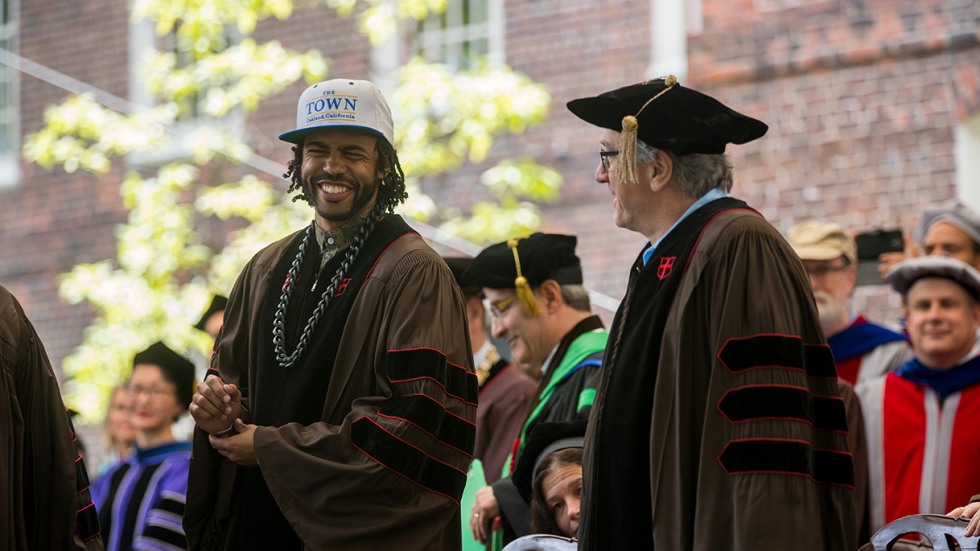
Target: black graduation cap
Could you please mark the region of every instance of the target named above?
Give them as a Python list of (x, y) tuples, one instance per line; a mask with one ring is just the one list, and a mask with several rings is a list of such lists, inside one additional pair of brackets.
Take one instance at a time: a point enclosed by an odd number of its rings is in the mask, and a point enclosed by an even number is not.
[(156, 365), (160, 368), (166, 379), (175, 384), (178, 398), (185, 409), (189, 406), (194, 391), (195, 379), (195, 369), (193, 363), (168, 347), (162, 342), (158, 341), (146, 349), (136, 354), (133, 360), (133, 366), (140, 364)]
[(487, 247), (476, 256), (464, 274), (465, 279), (471, 284), (493, 289), (516, 289), (522, 304), (530, 315), (534, 315), (538, 312), (530, 289), (551, 278), (560, 284), (582, 284), (583, 280), (580, 260), (574, 252), (577, 241), (576, 236), (536, 232), (525, 239), (513, 239)]
[(584, 446), (584, 438), (587, 426), (587, 419), (569, 421), (542, 422), (535, 425), (529, 435), (511, 477), (512, 481), (525, 502), (530, 504), (534, 485), (534, 475), (542, 461), (551, 453), (564, 449)]
[(567, 108), (581, 119), (594, 125), (623, 133), (623, 142), (620, 147), (620, 163), (632, 163), (635, 159), (635, 138), (653, 147), (668, 150), (679, 156), (691, 153), (723, 154), (728, 143), (743, 144), (761, 137), (767, 132), (768, 126), (761, 121), (736, 112), (710, 96), (680, 85), (673, 75), (627, 86), (592, 97), (576, 99), (567, 103)]
[(225, 310), (228, 301), (227, 297), (220, 295), (215, 295), (212, 300), (208, 308), (194, 327), (199, 330), (204, 331), (208, 320), (213, 314)]
[(450, 269), (464, 296), (469, 297), (479, 295), (482, 289), (482, 286), (472, 283), (464, 276), (467, 269), (473, 262), (473, 258), (463, 257), (443, 257)]

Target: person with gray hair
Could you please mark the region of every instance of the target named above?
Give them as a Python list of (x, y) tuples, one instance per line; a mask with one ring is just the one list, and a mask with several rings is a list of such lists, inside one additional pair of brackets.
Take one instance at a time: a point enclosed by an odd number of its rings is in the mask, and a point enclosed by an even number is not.
[(880, 377), (900, 367), (911, 355), (906, 336), (869, 320), (853, 308), (852, 300), (857, 274), (857, 250), (855, 239), (839, 224), (818, 220), (806, 220), (792, 227), (787, 233), (787, 239), (800, 258), (811, 282), (823, 331), (834, 356), (839, 377), (854, 385), (872, 378)]
[(976, 337), (980, 324), (980, 272), (956, 259), (930, 256), (906, 260), (895, 266), (887, 278), (892, 288), (902, 295), (907, 326), (914, 356), (896, 371), (857, 387), (865, 416), (869, 448), (871, 523), (874, 530), (907, 515), (941, 513), (971, 501), (971, 497), (980, 487), (980, 476), (975, 467), (980, 448), (980, 432), (975, 421), (980, 414), (980, 340)]
[(846, 549), (858, 547), (854, 463), (847, 439), (848, 422), (838, 386), (834, 361), (822, 333), (809, 282), (798, 258), (780, 234), (746, 203), (728, 196), (734, 182), (732, 163), (725, 154), (727, 144), (742, 144), (762, 137), (768, 128), (763, 122), (740, 113), (668, 76), (568, 102), (570, 112), (603, 130), (595, 179), (610, 190), (615, 223), (649, 239), (632, 266), (626, 294), (616, 315), (585, 442), (584, 487), (579, 549)]

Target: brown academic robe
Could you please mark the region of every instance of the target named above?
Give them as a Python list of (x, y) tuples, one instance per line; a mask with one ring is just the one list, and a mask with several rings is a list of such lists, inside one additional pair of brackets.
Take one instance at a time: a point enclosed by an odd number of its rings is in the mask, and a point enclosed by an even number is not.
[(492, 484), (501, 478), (504, 465), (513, 448), (530, 406), (534, 401), (537, 389), (537, 382), (518, 368), (500, 360), (503, 364), (497, 372), (493, 373), (480, 389), (474, 457), (481, 460), (487, 483)]
[(58, 384), (41, 341), (16, 299), (4, 287), (0, 288), (0, 424), (0, 548), (6, 551), (39, 550), (103, 549), (97, 518), (89, 491), (85, 464), (77, 450), (69, 417), (60, 395)]
[[(586, 440), (585, 481), (579, 549), (650, 548), (659, 550), (776, 549), (821, 550), (854, 549), (858, 542), (853, 459), (848, 441), (847, 418), (831, 355), (823, 337), (807, 277), (791, 248), (761, 216), (730, 197), (707, 204), (679, 224), (660, 244), (647, 265), (636, 262), (626, 297), (616, 320)], [(667, 288), (667, 295), (650, 291)]]
[[(286, 519), (308, 549), (345, 551), (395, 549), (400, 551), (458, 549), (460, 545), (459, 501), (472, 451), (477, 389), (467, 331), (464, 300), (443, 260), (412, 231), (396, 239), (377, 260), (359, 257), (355, 262), (376, 262), (357, 294), (343, 331), (323, 406), (322, 421), (309, 425), (260, 426), (255, 433), (255, 449), (262, 476)], [(269, 277), (294, 234), (264, 249), (246, 266), (230, 295), (223, 329), (214, 358), (223, 381), (251, 389), (256, 376), (257, 346), (271, 346), (271, 335), (257, 333), (263, 302), (270, 285), (281, 286)], [(209, 447), (206, 434), (198, 428), (195, 439), (184, 523), (190, 549), (221, 549), (227, 546), (227, 530), (261, 530), (261, 526), (239, 526), (231, 513), (236, 467)], [(404, 407), (410, 398), (426, 406), (427, 425), (415, 424), (409, 419), (418, 413)], [(464, 440), (468, 430), (469, 450), (447, 442), (453, 434)], [(243, 396), (243, 419), (249, 422), (249, 396)], [(409, 358), (409, 364), (398, 364), (398, 358)]]

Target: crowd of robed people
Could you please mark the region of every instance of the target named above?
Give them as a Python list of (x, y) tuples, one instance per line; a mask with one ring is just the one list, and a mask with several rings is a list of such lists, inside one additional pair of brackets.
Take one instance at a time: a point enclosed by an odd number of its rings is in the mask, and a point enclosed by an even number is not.
[[(790, 230), (785, 238), (752, 207), (730, 195), (735, 175), (725, 147), (760, 139), (767, 125), (666, 76), (567, 103), (570, 112), (595, 127), (600, 150), (594, 179), (610, 191), (615, 224), (648, 240), (631, 267), (625, 296), (608, 330), (592, 312), (574, 236), (538, 233), (489, 246), (472, 260), (440, 257), (392, 210), (406, 198), (404, 176), (393, 144), (394, 125), (384, 96), (370, 81), (336, 79), (309, 86), (299, 99), (295, 128), (279, 137), (294, 146), (286, 174), (291, 195), (313, 208), (312, 223), (261, 250), (245, 266), (227, 298), (209, 367), (196, 387), (193, 362), (158, 342), (136, 356), (126, 389), (118, 393), (133, 431), (111, 446), (120, 461), (106, 470), (89, 491), (80, 472), (64, 478), (70, 487), (86, 486), (61, 497), (71, 518), (68, 538), (90, 547), (224, 549), (420, 549), (499, 548), (534, 533), (551, 533), (578, 549), (856, 549), (883, 525), (907, 513), (974, 513), (970, 493), (980, 490), (968, 461), (977, 456), (968, 422), (978, 404), (980, 307), (980, 225), (973, 212), (959, 204), (939, 206), (922, 214), (921, 250), (934, 256), (881, 259), (888, 283), (903, 297), (902, 324), (886, 328), (851, 308), (857, 258), (852, 232), (832, 223), (810, 220)], [(38, 515), (13, 515), (13, 549), (39, 532)], [(56, 426), (43, 428), (73, 462), (70, 422), (49, 413)], [(193, 443), (177, 441), (172, 426), (187, 406), (194, 421)], [(10, 309), (22, 332), (29, 332), (21, 311)], [(58, 412), (57, 388), (44, 399)], [(22, 484), (36, 484), (29, 468)]]

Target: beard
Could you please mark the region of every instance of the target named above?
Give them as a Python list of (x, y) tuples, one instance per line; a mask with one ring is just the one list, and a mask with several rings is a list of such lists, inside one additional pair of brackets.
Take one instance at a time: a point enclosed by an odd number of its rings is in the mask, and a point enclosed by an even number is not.
[(821, 325), (825, 328), (835, 326), (847, 314), (847, 305), (834, 299), (835, 298), (825, 291), (814, 290), (813, 295), (817, 305), (818, 313)]
[[(311, 178), (303, 178), (303, 191), (319, 217), (329, 221), (342, 223), (350, 220), (373, 205), (376, 199), (380, 183), (376, 178), (368, 182), (360, 182), (352, 175), (335, 175), (318, 173)], [(340, 182), (349, 186), (353, 189), (353, 196), (348, 208), (338, 210), (339, 204), (335, 204), (322, 200), (317, 192), (317, 184), (324, 181)]]

